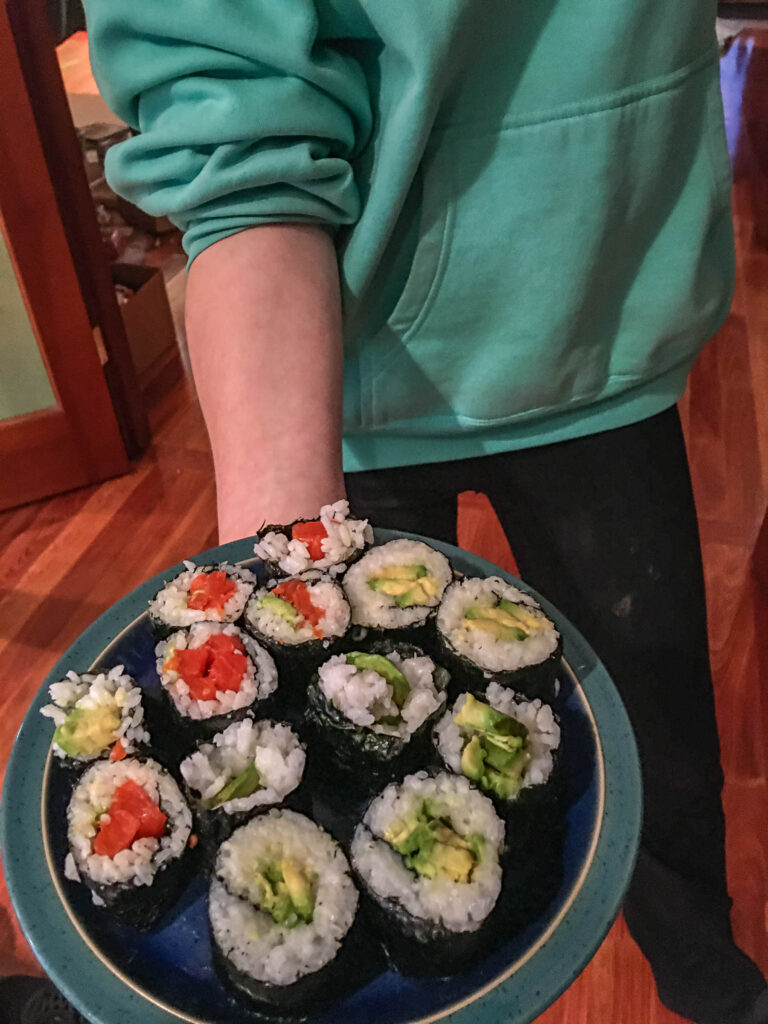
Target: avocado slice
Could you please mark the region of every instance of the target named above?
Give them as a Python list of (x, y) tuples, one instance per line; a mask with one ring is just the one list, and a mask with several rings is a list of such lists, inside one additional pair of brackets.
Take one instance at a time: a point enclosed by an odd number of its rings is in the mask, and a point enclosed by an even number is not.
[(251, 762), (239, 775), (232, 779), (212, 798), (207, 803), (208, 809), (215, 809), (230, 800), (250, 796), (260, 787), (260, 774), (255, 764)]
[(529, 632), (542, 629), (546, 620), (538, 617), (525, 607), (505, 599), (500, 599), (498, 607), (508, 615), (514, 618), (526, 628)]
[(480, 781), (483, 775), (484, 767), (484, 752), (479, 735), (474, 734), (462, 752), (460, 766), (464, 775), (473, 781)]
[(431, 865), (434, 869), (436, 875), (445, 875), (452, 880), (461, 883), (467, 883), (475, 864), (475, 859), (469, 849), (438, 843), (434, 847), (431, 854)]
[(286, 889), (296, 913), (306, 924), (312, 921), (314, 909), (314, 899), (312, 893), (311, 881), (299, 865), (293, 860), (289, 858), (284, 858), (281, 863), (282, 874)]
[(480, 606), (472, 606), (466, 610), (461, 626), (470, 631), (482, 630), (503, 641), (521, 641), (527, 639), (528, 633), (517, 624), (509, 624), (503, 621), (499, 621), (499, 617), (491, 614), (481, 616), (480, 612), (495, 612), (499, 609), (485, 609)]
[(384, 838), (394, 850), (402, 855), (408, 867), (427, 878), (434, 878), (443, 875), (459, 882), (467, 882), (476, 863), (481, 856), (484, 839), (480, 836), (461, 837), (448, 823), (436, 814), (436, 809), (425, 800), (420, 808), (395, 824), (385, 833)]
[(386, 580), (413, 581), (423, 577), (427, 576), (427, 570), (425, 566), (421, 565), (394, 565), (383, 567), (372, 577), (368, 581), (368, 586), (372, 589), (378, 589), (374, 585)]
[(490, 737), (485, 737), (484, 750), (484, 759), (486, 764), (499, 771), (506, 772), (515, 762), (522, 752), (523, 740), (518, 737), (507, 738), (512, 744), (511, 749), (496, 742)]
[(507, 628), (522, 628), (520, 623), (516, 616), (510, 614), (499, 606), (495, 606), (479, 604), (472, 604), (465, 611), (464, 616), (471, 620), (488, 621), (495, 622)]
[(395, 597), (395, 603), (401, 608), (426, 605), (438, 594), (439, 586), (436, 579), (432, 577), (426, 576), (416, 581), (406, 592)]
[(526, 727), (515, 719), (478, 700), (471, 694), (467, 694), (465, 701), (458, 714), (454, 716), (454, 722), (461, 727), (474, 729), (485, 734), (492, 734), (497, 743), (508, 748), (508, 744), (501, 742), (502, 737), (519, 737), (527, 740), (528, 732)]
[(484, 789), (495, 793), (501, 800), (506, 800), (516, 795), (520, 788), (520, 778), (519, 774), (508, 775), (491, 768), (487, 768), (481, 784)]
[(281, 874), (279, 880), (275, 880), (274, 872), (270, 870), (271, 865), (255, 876), (260, 888), (259, 907), (271, 915), (276, 924), (289, 924), (291, 916), (295, 914), (291, 900)]
[(436, 579), (427, 575), (427, 568), (422, 565), (396, 565), (384, 567), (368, 580), (367, 584), (370, 589), (394, 598), (398, 607), (410, 607), (416, 605), (425, 605), (438, 594), (439, 587)]
[(369, 580), (368, 585), (370, 589), (396, 598), (408, 593), (413, 588), (414, 582), (410, 580), (405, 580), (386, 578)]
[(94, 708), (76, 708), (68, 714), (65, 720), (54, 732), (54, 741), (68, 756), (91, 756), (97, 754), (113, 743), (116, 732), (120, 725), (120, 714), (115, 706), (101, 706)]
[(278, 615), (289, 625), (295, 628), (299, 614), (292, 604), (272, 594), (268, 594), (260, 600), (259, 605)]
[(392, 685), (393, 691), (393, 698), (398, 708), (402, 708), (410, 693), (410, 687), (404, 675), (386, 656), (354, 651), (346, 655), (347, 664), (351, 664), (360, 671), (371, 669), (376, 672)]
[(390, 836), (388, 831), (384, 838), (395, 851), (406, 857), (416, 854), (420, 849), (430, 847), (434, 840), (429, 824), (425, 820), (413, 819), (403, 824), (402, 828)]
[(311, 921), (314, 909), (314, 901), (311, 891), (311, 881), (300, 867), (288, 858), (284, 858), (279, 864), (273, 863), (267, 864), (255, 877), (260, 889), (258, 904), (262, 910), (271, 915), (275, 923), (291, 928), (302, 922)]

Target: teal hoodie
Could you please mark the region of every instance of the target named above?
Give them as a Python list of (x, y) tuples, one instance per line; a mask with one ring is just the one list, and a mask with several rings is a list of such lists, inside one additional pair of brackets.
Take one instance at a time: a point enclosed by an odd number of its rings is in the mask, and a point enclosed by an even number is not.
[(682, 393), (690, 366), (729, 309), (733, 272), (728, 163), (719, 87), (712, 0), (331, 0), (86, 0), (94, 70), (109, 104), (141, 133), (108, 153), (107, 171), (114, 189), (152, 214), (167, 214), (183, 229), (189, 259), (226, 235), (266, 222), (305, 221), (329, 225), (336, 231), (345, 311), (344, 449), (348, 470), (475, 456), (559, 440), (635, 422), (671, 406)]

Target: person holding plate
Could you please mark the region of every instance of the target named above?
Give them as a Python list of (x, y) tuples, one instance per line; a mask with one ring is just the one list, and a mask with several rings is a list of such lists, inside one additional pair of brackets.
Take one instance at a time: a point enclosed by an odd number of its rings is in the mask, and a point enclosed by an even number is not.
[(704, 591), (695, 511), (676, 404), (694, 360), (727, 315), (734, 281), (728, 167), (719, 88), (714, 3), (590, 0), (189, 0), (182, 6), (148, 0), (86, 0), (94, 70), (108, 103), (138, 134), (107, 154), (107, 174), (115, 190), (151, 214), (167, 214), (182, 229), (190, 264), (186, 307), (190, 356), (215, 460), (221, 542), (253, 534), (265, 522), (290, 522), (348, 494), (355, 512), (387, 526), (456, 542), (456, 495), (465, 489), (488, 493), (513, 546), (523, 575), (568, 615), (600, 653), (624, 698), (638, 736), (645, 783), (645, 825), (637, 869), (624, 906), (629, 929), (650, 961), (663, 1003), (700, 1024), (751, 1024), (768, 1019), (765, 979), (732, 939), (725, 872), (721, 766), (708, 655)]

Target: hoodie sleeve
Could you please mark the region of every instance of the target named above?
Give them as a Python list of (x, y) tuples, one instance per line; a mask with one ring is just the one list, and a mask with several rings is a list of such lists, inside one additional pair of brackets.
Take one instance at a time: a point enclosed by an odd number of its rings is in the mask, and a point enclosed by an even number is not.
[(216, 240), (262, 222), (307, 221), (334, 226), (354, 223), (359, 214), (359, 197), (350, 161), (368, 141), (371, 116), (366, 80), (356, 60), (319, 38), (316, 0), (85, 0), (93, 70), (106, 101), (139, 134), (107, 152), (107, 180), (117, 192), (152, 215), (166, 215), (185, 232), (184, 246), (191, 260)]

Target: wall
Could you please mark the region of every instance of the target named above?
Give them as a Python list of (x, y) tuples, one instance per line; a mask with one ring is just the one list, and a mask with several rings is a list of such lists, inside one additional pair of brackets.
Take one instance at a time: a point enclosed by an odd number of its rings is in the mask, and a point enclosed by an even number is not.
[(56, 402), (27, 313), (3, 235), (0, 232), (0, 420), (54, 406)]

